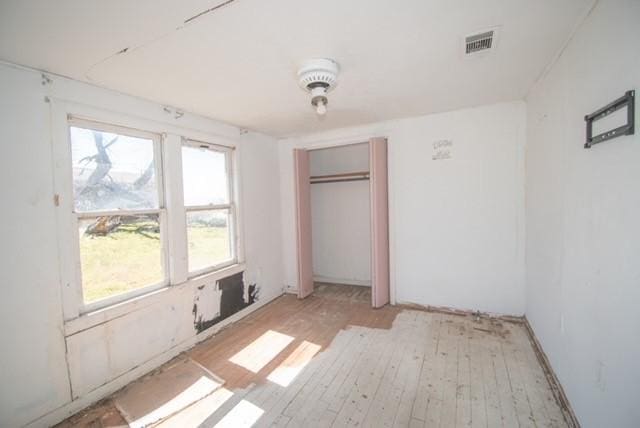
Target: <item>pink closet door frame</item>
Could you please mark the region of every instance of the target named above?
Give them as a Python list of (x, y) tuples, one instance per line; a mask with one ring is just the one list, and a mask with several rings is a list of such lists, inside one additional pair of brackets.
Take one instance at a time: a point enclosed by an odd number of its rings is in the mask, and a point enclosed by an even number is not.
[(296, 216), (296, 239), (298, 263), (298, 298), (303, 299), (312, 293), (314, 288), (313, 279), (312, 242), (311, 208), (310, 175), (310, 164), (308, 151), (303, 149), (294, 149), (294, 172), (295, 194)]
[(372, 292), (372, 305), (375, 309), (390, 303), (390, 278), (389, 255), (389, 243), (388, 194), (388, 176), (387, 143), (386, 138), (371, 138), (369, 142), (370, 154), (370, 192), (371, 214), (371, 270)]

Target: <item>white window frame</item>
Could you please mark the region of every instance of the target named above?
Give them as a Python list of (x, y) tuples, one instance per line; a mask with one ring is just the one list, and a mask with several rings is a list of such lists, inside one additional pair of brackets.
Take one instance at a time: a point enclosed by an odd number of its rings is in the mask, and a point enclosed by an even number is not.
[[(227, 183), (228, 202), (224, 204), (195, 205), (189, 206), (184, 203), (183, 208), (184, 210), (185, 220), (188, 212), (219, 210), (228, 210), (228, 221), (229, 235), (231, 258), (223, 262), (193, 271), (189, 270), (188, 251), (187, 252), (187, 270), (189, 279), (201, 276), (237, 264), (239, 259), (238, 253), (237, 210), (235, 202), (235, 193), (234, 184), (235, 180), (234, 165), (234, 148), (188, 138), (182, 138), (181, 152), (182, 154), (182, 147), (191, 147), (225, 154), (225, 164)], [(184, 232), (188, 243), (186, 220)]]
[[(230, 151), (231, 160), (228, 167), (237, 172), (241, 163), (242, 150), (238, 150), (239, 138), (202, 127), (197, 121), (189, 121), (179, 124), (164, 120), (164, 112), (157, 115), (151, 111), (142, 112), (100, 99), (101, 107), (63, 98), (49, 97), (50, 115), (53, 186), (59, 262), (57, 280), (60, 284), (65, 336), (73, 334), (168, 299), (178, 299), (185, 290), (198, 287), (226, 276), (241, 272), (245, 269), (244, 235), (242, 212), (242, 180), (239, 174), (233, 173), (231, 182), (234, 211), (234, 227), (237, 264), (192, 278), (188, 276), (186, 224), (183, 195), (181, 150), (184, 139), (204, 142)], [(162, 157), (162, 188), (166, 213), (165, 232), (166, 245), (162, 247), (168, 257), (169, 282), (167, 286), (154, 291), (146, 289), (144, 294), (93, 308), (84, 308), (80, 275), (80, 258), (77, 222), (72, 214), (75, 206), (69, 124), (71, 117), (93, 123), (110, 124), (115, 127), (161, 135)]]
[[(170, 276), (168, 252), (167, 227), (167, 211), (165, 203), (165, 189), (163, 171), (163, 141), (162, 134), (139, 130), (124, 126), (111, 124), (76, 117), (69, 115), (67, 122), (68, 147), (70, 152), (72, 144), (70, 132), (70, 128), (74, 127), (112, 133), (120, 135), (147, 139), (153, 142), (154, 155), (155, 179), (157, 184), (158, 200), (158, 208), (138, 210), (113, 210), (78, 212), (75, 208), (75, 196), (71, 190), (73, 208), (71, 214), (74, 227), (72, 237), (75, 255), (77, 261), (76, 266), (75, 278), (78, 285), (79, 305), (79, 313), (87, 313), (123, 302), (168, 286), (170, 282)], [(148, 285), (122, 293), (112, 295), (89, 303), (85, 302), (80, 259), (79, 230), (78, 225), (81, 220), (104, 216), (129, 215), (144, 215), (147, 214), (157, 214), (160, 228), (161, 261), (163, 269), (163, 280), (157, 283)], [(73, 183), (73, 171), (71, 167), (68, 172), (71, 176), (71, 183)]]

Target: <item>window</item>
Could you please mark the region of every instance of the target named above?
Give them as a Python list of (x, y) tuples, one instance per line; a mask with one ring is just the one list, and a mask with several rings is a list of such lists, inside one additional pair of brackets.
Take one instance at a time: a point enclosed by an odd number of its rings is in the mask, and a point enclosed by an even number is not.
[(234, 236), (235, 212), (231, 182), (231, 151), (227, 148), (188, 140), (182, 146), (182, 157), (183, 182), (188, 248), (188, 270), (191, 277), (196, 275), (235, 263), (237, 261)]
[(125, 122), (134, 126), (148, 126), (153, 132), (78, 118), (61, 109), (54, 112), (54, 116), (67, 121), (54, 132), (54, 145), (57, 203), (64, 211), (57, 219), (60, 230), (61, 278), (64, 286), (62, 295), (66, 320), (73, 320), (83, 314), (108, 307), (174, 284), (181, 284), (201, 275), (217, 275), (216, 271), (238, 263), (238, 228), (233, 179), (233, 148), (189, 139), (176, 133), (166, 132), (158, 123), (122, 118)]
[(69, 123), (74, 196), (73, 213), (75, 223), (78, 229), (81, 285), (84, 308), (100, 307), (167, 285), (167, 273), (163, 231), (165, 215), (162, 185), (160, 135), (73, 119)]

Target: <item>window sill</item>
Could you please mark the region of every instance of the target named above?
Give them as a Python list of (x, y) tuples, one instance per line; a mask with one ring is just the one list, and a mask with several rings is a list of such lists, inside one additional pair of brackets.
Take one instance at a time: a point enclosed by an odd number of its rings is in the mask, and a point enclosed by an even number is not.
[(128, 314), (165, 301), (170, 298), (176, 293), (189, 289), (193, 289), (210, 282), (219, 280), (238, 273), (244, 271), (246, 267), (244, 263), (237, 263), (212, 272), (204, 273), (179, 284), (167, 286), (133, 298), (99, 309), (81, 314), (79, 317), (65, 321), (64, 328), (65, 337), (70, 336)]
[(238, 264), (237, 260), (233, 259), (230, 259), (218, 265), (204, 268), (192, 272), (188, 272), (188, 277), (187, 281), (197, 280), (208, 275), (228, 268), (234, 266)]

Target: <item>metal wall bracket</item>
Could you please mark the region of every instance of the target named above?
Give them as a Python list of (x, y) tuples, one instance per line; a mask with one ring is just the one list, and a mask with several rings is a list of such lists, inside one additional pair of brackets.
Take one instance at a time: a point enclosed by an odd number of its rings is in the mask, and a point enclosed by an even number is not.
[[(624, 135), (634, 135), (634, 124), (635, 116), (634, 107), (635, 91), (631, 90), (626, 92), (624, 96), (614, 101), (591, 114), (585, 116), (586, 126), (586, 141), (584, 145), (585, 150), (592, 147), (590, 146)], [(603, 118), (624, 107), (627, 107), (627, 119), (626, 124), (614, 129), (602, 133), (592, 137), (593, 122)]]

